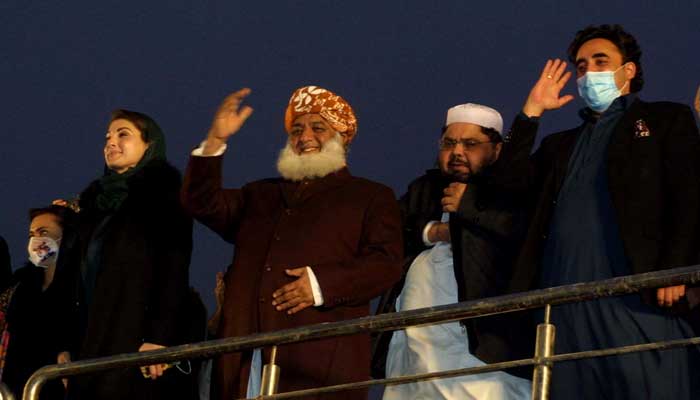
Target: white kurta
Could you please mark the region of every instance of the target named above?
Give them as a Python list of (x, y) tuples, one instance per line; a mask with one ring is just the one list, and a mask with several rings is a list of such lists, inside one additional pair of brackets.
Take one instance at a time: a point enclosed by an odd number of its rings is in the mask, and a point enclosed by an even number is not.
[[(389, 347), (386, 368), (386, 377), (391, 377), (456, 369), (486, 365), (480, 360), (469, 352), (468, 335), (458, 321), (435, 325), (409, 328), (394, 332)], [(530, 399), (531, 382), (502, 372), (493, 372), (484, 374), (433, 380), (385, 387), (383, 400), (464, 399)], [(396, 310), (401, 311), (455, 303), (458, 299), (451, 247), (449, 243), (439, 242), (433, 247), (422, 252), (414, 261), (408, 271), (403, 289), (396, 301)], [(442, 220), (446, 222), (448, 214), (444, 214)]]

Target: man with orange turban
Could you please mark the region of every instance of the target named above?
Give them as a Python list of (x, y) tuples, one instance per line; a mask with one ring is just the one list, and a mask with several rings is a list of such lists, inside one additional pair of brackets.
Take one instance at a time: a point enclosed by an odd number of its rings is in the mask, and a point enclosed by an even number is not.
[[(245, 88), (228, 96), (218, 109), (206, 139), (193, 153), (187, 168), (182, 194), (183, 203), (192, 216), (235, 245), (234, 264), (226, 275), (223, 318), (220, 329), (222, 337), (241, 336), (369, 315), (369, 301), (390, 287), (400, 278), (402, 251), (399, 209), (392, 190), (378, 183), (352, 176), (347, 168), (345, 154), (357, 131), (357, 120), (351, 106), (340, 96), (316, 86), (298, 88), (293, 94), (286, 109), (284, 125), (289, 138), (278, 159), (277, 166), (281, 177), (252, 182), (239, 189), (221, 189), (221, 166), (227, 140), (239, 130), (253, 110), (240, 104), (251, 91)], [(279, 346), (276, 363), (281, 369), (279, 392), (364, 380), (369, 378), (370, 340), (369, 335), (356, 335)], [(260, 389), (260, 366), (269, 360), (269, 348), (223, 355), (217, 361), (212, 380), (212, 400), (258, 396)], [(363, 390), (323, 395), (319, 399), (359, 399), (368, 397)]]

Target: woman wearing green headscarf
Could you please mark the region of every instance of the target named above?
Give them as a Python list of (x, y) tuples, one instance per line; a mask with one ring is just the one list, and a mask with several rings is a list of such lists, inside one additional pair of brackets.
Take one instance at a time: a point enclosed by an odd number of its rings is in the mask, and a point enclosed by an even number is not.
[[(145, 114), (117, 109), (112, 115), (106, 135), (104, 149), (105, 167), (103, 176), (89, 185), (80, 197), (80, 233), (82, 253), (81, 276), (83, 288), (81, 298), (86, 316), (81, 349), (72, 358), (84, 359), (147, 350), (184, 343), (191, 340), (180, 333), (186, 332), (187, 316), (181, 314), (189, 297), (188, 270), (190, 260), (192, 224), (180, 208), (179, 193), (181, 180), (179, 172), (166, 161), (164, 135), (156, 123)], [(138, 368), (125, 368), (71, 379), (68, 387), (69, 397), (76, 399), (144, 399), (183, 398), (183, 382), (190, 381), (176, 368), (167, 369), (164, 365), (146, 367), (145, 374)]]

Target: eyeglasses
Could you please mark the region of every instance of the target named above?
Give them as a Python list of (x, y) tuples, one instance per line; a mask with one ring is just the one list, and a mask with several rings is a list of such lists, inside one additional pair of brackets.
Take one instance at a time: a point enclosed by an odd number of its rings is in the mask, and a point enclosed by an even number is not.
[(463, 139), (457, 140), (449, 138), (442, 138), (439, 142), (439, 146), (441, 150), (451, 150), (455, 148), (457, 144), (461, 144), (466, 151), (470, 151), (476, 149), (479, 145), (489, 143), (495, 143), (492, 141), (484, 141), (482, 142), (471, 139)]

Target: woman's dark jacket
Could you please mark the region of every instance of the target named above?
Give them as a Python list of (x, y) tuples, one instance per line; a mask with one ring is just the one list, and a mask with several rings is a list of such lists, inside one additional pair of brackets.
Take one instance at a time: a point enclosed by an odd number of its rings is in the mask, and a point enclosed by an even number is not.
[[(182, 212), (179, 201), (181, 178), (179, 172), (165, 161), (152, 160), (128, 178), (128, 197), (117, 210), (111, 213), (100, 211), (96, 204), (96, 197), (99, 192), (99, 182), (93, 182), (81, 195), (81, 207), (79, 232), (83, 258), (81, 269), (84, 284), (83, 299), (87, 313), (87, 320), (78, 357), (84, 359), (136, 352), (144, 342), (170, 346), (190, 341), (185, 333), (188, 319), (184, 310), (189, 298), (188, 272), (192, 245), (192, 221)], [(69, 391), (71, 398), (90, 399), (114, 399), (177, 398), (178, 386), (183, 380), (181, 373), (174, 368), (165, 372), (165, 376), (155, 381), (144, 379), (136, 366), (73, 379)], [(99, 264), (91, 281), (88, 251), (99, 248)]]
[[(74, 236), (65, 228), (53, 280), (46, 290), (42, 291), (45, 270), (29, 263), (15, 272), (10, 282), (11, 286), (16, 286), (7, 315), (7, 320), (10, 337), (5, 366), (2, 378), (17, 398), (21, 398), (24, 385), (33, 372), (46, 365), (56, 363), (58, 354), (63, 351), (74, 352), (79, 344), (76, 340), (72, 327), (79, 327), (81, 317), (75, 299), (77, 288), (76, 274), (79, 263), (74, 250)], [(41, 393), (41, 399), (63, 399), (65, 394), (60, 380), (49, 381)]]

